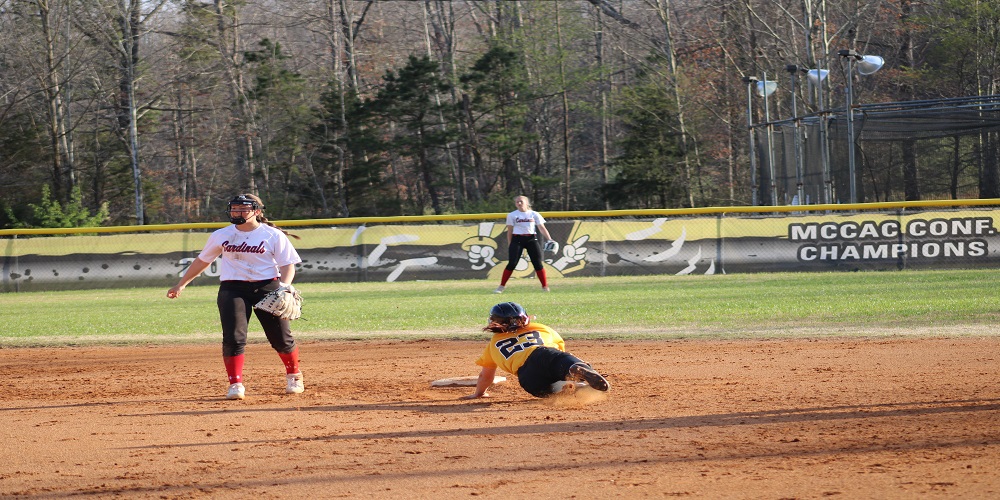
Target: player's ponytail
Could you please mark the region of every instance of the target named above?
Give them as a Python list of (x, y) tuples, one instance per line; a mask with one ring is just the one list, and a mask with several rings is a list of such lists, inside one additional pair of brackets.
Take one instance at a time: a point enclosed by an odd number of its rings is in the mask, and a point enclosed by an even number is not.
[(261, 212), (255, 219), (262, 224), (266, 224), (279, 230), (287, 236), (296, 239), (301, 239), (300, 237), (281, 228), (272, 223), (263, 215), (264, 205), (262, 199), (253, 194), (244, 194), (243, 196), (252, 200), (257, 204)]
[(302, 239), (297, 235), (289, 232), (279, 227), (272, 223), (265, 217), (262, 214), (257, 217), (258, 222), (268, 225), (277, 229), (283, 233), (287, 236), (296, 239)]

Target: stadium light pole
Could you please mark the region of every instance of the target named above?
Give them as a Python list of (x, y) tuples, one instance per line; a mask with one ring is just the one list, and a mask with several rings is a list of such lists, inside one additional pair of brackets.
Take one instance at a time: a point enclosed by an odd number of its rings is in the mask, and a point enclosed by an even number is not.
[(803, 178), (803, 171), (799, 122), (797, 111), (796, 80), (800, 69), (797, 65), (786, 65), (786, 70), (790, 74), (793, 127), (793, 148), (796, 176), (796, 198), (792, 200), (793, 204), (805, 204)]
[(767, 127), (766, 132), (768, 155), (768, 170), (770, 179), (770, 197), (772, 206), (777, 206), (777, 198), (775, 177), (772, 130), (773, 126), (770, 121), (768, 97), (776, 91), (777, 87), (777, 82), (767, 80), (766, 71), (763, 75), (763, 80), (757, 82), (756, 86), (757, 94), (764, 99), (765, 121)]
[(885, 62), (880, 56), (858, 54), (855, 50), (841, 50), (837, 53), (847, 62), (846, 78), (847, 82), (846, 89), (848, 139), (849, 181), (850, 191), (850, 203), (857, 203), (857, 195), (855, 157), (855, 148), (856, 140), (854, 136), (853, 115), (853, 79), (851, 71), (856, 61), (859, 74), (867, 76), (877, 72)]
[(756, 173), (757, 167), (756, 156), (755, 137), (753, 129), (752, 104), (753, 89), (758, 81), (758, 78), (751, 76), (744, 76), (743, 81), (747, 86), (747, 119), (749, 136), (748, 141), (750, 162), (751, 186), (752, 206), (758, 205), (758, 188), (756, 178)]
[[(823, 179), (823, 202), (828, 204), (833, 203), (833, 194), (830, 170), (827, 119), (825, 113), (821, 113), (819, 123), (820, 144)], [(817, 107), (822, 110), (825, 105), (823, 90), (823, 83), (829, 74), (829, 70), (817, 69), (811, 69), (806, 71), (807, 80), (816, 90)], [(813, 96), (812, 91), (809, 96)]]

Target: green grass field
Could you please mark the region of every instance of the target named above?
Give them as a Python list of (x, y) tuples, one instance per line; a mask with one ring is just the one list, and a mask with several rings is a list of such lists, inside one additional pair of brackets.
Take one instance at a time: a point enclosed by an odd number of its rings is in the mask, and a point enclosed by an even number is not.
[[(756, 338), (811, 335), (874, 335), (913, 332), (989, 332), (998, 319), (1000, 270), (916, 271), (859, 273), (804, 273), (586, 278), (569, 278), (552, 281), (552, 293), (543, 293), (534, 279), (513, 280), (503, 295), (491, 294), (496, 283), (481, 281), (448, 281), (380, 283), (304, 283), (298, 286), (305, 298), (303, 319), (294, 322), (294, 330), (301, 339), (422, 338), (469, 338), (480, 336), (489, 308), (499, 301), (517, 301), (541, 322), (549, 324), (569, 338), (594, 336), (631, 338), (750, 337)], [(154, 288), (0, 294), (0, 347), (97, 344), (139, 344), (181, 342), (218, 342), (219, 334), (214, 282), (201, 278), (208, 285), (188, 287), (180, 299), (166, 299), (166, 289)], [(264, 338), (255, 320), (251, 324), (251, 339), (258, 342)]]

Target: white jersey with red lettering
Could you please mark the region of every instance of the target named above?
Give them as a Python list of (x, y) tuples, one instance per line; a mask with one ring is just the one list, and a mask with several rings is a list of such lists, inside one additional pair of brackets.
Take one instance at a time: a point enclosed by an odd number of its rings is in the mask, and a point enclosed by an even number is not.
[(541, 214), (532, 210), (525, 211), (515, 210), (508, 214), (506, 220), (506, 225), (513, 227), (513, 235), (532, 235), (536, 234), (536, 225), (543, 225), (545, 221)]
[(262, 224), (254, 230), (247, 232), (239, 230), (235, 224), (213, 231), (198, 257), (202, 261), (210, 263), (221, 256), (219, 267), (220, 280), (255, 281), (271, 280), (279, 276), (278, 267), (300, 263), (301, 259), (286, 235), (281, 230), (267, 224)]

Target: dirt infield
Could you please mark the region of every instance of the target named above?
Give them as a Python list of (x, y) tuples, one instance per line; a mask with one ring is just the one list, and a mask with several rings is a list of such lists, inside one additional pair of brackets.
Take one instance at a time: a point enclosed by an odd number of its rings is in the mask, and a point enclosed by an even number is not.
[(286, 396), (280, 359), (264, 344), (249, 346), (246, 365), (247, 400), (224, 401), (226, 384), (218, 346), (106, 347), (0, 349), (0, 398), (3, 444), (0, 448), (0, 496), (48, 498), (75, 497), (210, 498), (465, 498), (469, 496), (515, 498), (701, 497), (708, 498), (994, 498), (1000, 495), (1000, 337), (988, 337), (633, 342), (569, 341), (568, 348), (607, 375), (613, 387), (603, 399), (583, 390), (576, 398), (537, 400), (522, 392), (513, 379), (494, 388), (492, 399), (458, 401), (472, 390), (430, 388), (431, 379), (478, 373), (473, 363), (483, 344), (470, 341), (306, 341), (300, 349), (307, 393)]

